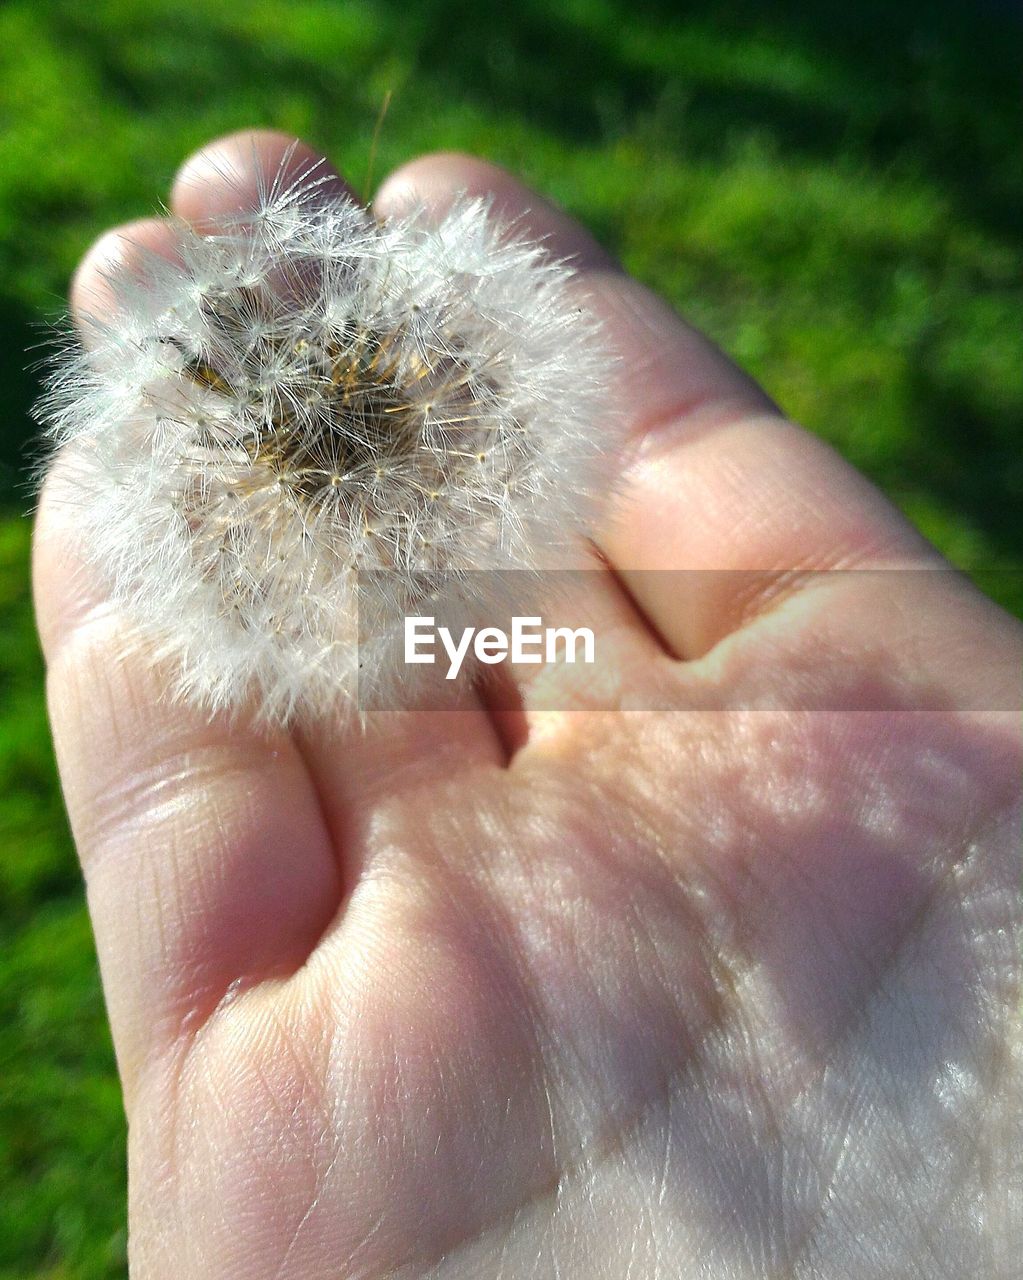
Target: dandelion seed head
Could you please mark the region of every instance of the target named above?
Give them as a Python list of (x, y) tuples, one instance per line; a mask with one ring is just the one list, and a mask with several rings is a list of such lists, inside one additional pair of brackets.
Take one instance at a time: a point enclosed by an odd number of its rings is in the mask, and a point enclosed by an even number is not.
[[(413, 678), (396, 664), (393, 635), (407, 613), (447, 605), (486, 620), (515, 574), (575, 564), (603, 501), (602, 461), (615, 445), (615, 415), (609, 408), (609, 357), (597, 324), (577, 302), (572, 269), (496, 216), (485, 200), (461, 198), (438, 221), (419, 208), (380, 223), (347, 197), (317, 198), (318, 177), (307, 173), (300, 182), (271, 184), (255, 209), (197, 229), (175, 222), (175, 256), (139, 255), (108, 273), (113, 313), (84, 323), (81, 344), (57, 361), (40, 412), (55, 447), (70, 446), (82, 547), (160, 658), (172, 662), (176, 692), (212, 711), (252, 704), (267, 722), (351, 714), (359, 679), (385, 689)], [(372, 629), (358, 623), (359, 583), (372, 574)]]

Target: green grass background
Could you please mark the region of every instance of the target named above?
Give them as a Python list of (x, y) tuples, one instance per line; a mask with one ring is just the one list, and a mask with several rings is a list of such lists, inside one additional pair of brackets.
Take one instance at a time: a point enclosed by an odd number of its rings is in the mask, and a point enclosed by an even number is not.
[(959, 566), (978, 572), (1001, 601), (1023, 614), (1018, 568), (1023, 564), (1023, 464), (1018, 438), (1023, 416), (1023, 203), (1018, 74), (1023, 46), (1018, 18), (975, 0), (651, 3), (634, 0), (527, 0), (492, 6), (460, 0), (266, 0), (244, 3), (22, 0), (0, 6), (0, 377), (5, 410), (0, 457), (0, 1279), (93, 1280), (124, 1275), (124, 1126), (88, 924), (51, 760), (27, 585), (30, 499), (21, 480), (36, 380), (23, 353), (41, 338), (36, 323), (59, 312), (69, 273), (92, 237), (110, 224), (152, 211), (182, 157), (216, 133), (256, 123), (292, 130), (327, 148), (359, 185), (364, 182), (371, 135), (386, 90), (395, 95), (380, 138), (377, 174), (424, 149), (472, 149), (514, 169), (589, 223), (600, 239), (750, 368), (789, 411), (864, 469)]

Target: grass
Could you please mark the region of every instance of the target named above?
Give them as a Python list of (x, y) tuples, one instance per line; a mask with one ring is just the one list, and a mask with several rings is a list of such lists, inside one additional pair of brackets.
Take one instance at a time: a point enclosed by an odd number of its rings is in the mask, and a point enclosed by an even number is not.
[(11, 0), (0, 8), (0, 366), (7, 418), (0, 450), (0, 1102), (0, 1280), (107, 1280), (124, 1274), (124, 1128), (91, 939), (51, 761), (27, 588), (28, 499), (21, 481), (35, 380), (22, 353), (39, 340), (36, 322), (58, 312), (71, 269), (91, 239), (109, 224), (151, 211), (182, 157), (215, 133), (257, 123), (295, 131), (325, 147), (360, 184), (381, 99), (395, 91), (382, 134), (377, 173), (424, 149), (473, 149), (513, 168), (588, 222), (605, 243), (751, 369), (790, 412), (865, 470), (956, 563), (977, 573), (1001, 602), (1023, 615), (1020, 424), (1023, 420), (1023, 254), (1017, 75), (1023, 28), (992, 8), (944, 0), (838, 2), (639, 3), (635, 0), (531, 0), (490, 7), (459, 0), (260, 0), (243, 6), (162, 0)]

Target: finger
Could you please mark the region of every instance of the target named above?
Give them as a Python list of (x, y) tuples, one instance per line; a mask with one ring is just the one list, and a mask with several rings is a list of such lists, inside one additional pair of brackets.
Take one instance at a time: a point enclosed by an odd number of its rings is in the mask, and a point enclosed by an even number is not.
[(39, 629), (48, 665), (48, 698), (53, 736), (69, 816), (83, 868), (117, 1054), (130, 1108), (144, 1064), (198, 1028), (225, 995), (240, 985), (298, 969), (327, 926), (343, 894), (341, 878), (313, 785), (293, 744), (283, 735), (268, 737), (167, 702), (166, 673), (154, 666), (139, 637), (110, 602), (99, 576), (79, 558), (76, 540), (77, 492), (74, 455), (67, 453), (44, 487), (37, 521), (34, 556), (34, 586)]
[[(838, 566), (933, 562), (933, 552), (870, 484), (823, 443), (786, 421), (761, 389), (712, 345), (639, 284), (612, 267), (574, 223), (500, 169), (466, 156), (440, 155), (420, 159), (399, 170), (383, 184), (374, 206), (382, 216), (422, 198), (441, 208), (460, 191), (492, 194), (496, 208), (545, 240), (553, 253), (577, 260), (582, 288), (621, 358), (620, 400), (628, 405), (630, 432), (622, 473), (607, 476), (619, 493), (599, 538), (603, 550), (668, 648), (682, 656), (697, 656), (761, 612), (784, 586), (793, 591), (812, 572)], [(608, 466), (617, 470), (622, 459), (608, 458)]]
[(135, 221), (112, 230), (95, 242), (74, 273), (69, 290), (69, 304), (79, 332), (86, 346), (90, 346), (103, 335), (113, 315), (124, 302), (124, 292), (118, 281), (135, 276), (153, 257), (175, 262), (177, 258), (177, 237), (168, 219), (150, 218)]
[[(520, 708), (528, 721), (545, 712), (627, 705), (639, 692), (634, 685), (658, 682), (661, 651), (613, 575), (597, 568), (561, 574), (561, 581), (553, 582), (543, 621), (552, 628), (589, 629), (594, 634), (595, 663), (582, 662), (502, 666), (488, 687), (491, 710), (501, 717), (506, 738), (520, 744), (526, 735), (514, 725)], [(441, 155), (408, 165), (384, 183), (373, 205), (381, 216), (393, 216), (404, 208), (422, 204), (440, 211), (457, 193), (488, 198), (496, 215), (515, 224), (516, 231), (548, 245), (553, 256), (570, 260), (579, 271), (618, 273), (619, 267), (587, 230), (552, 204), (531, 192), (528, 202), (519, 183), (494, 181), (508, 176), (488, 164), (458, 155)]]
[(293, 193), (304, 200), (357, 199), (351, 188), (322, 154), (293, 136), (271, 130), (243, 130), (214, 140), (184, 161), (172, 184), (170, 203), (172, 211), (201, 230), (209, 228), (214, 220), (248, 214), (270, 198), (284, 198)]
[(422, 205), (439, 212), (449, 206), (457, 195), (486, 198), (499, 218), (515, 224), (524, 235), (547, 244), (553, 256), (571, 261), (578, 269), (620, 272), (619, 265), (586, 228), (543, 197), (525, 187), (504, 170), (477, 158), (459, 153), (441, 153), (420, 158), (399, 168), (382, 183), (373, 200), (373, 208), (381, 216), (393, 216), (403, 210)]
[[(303, 753), (320, 786), (335, 836), (345, 839), (352, 875), (357, 874), (358, 842), (353, 836), (381, 798), (459, 771), (502, 766), (506, 755), (500, 738), (478, 698), (473, 694), (453, 702), (450, 698), (411, 714), (370, 706), (364, 725), (314, 725), (302, 734)], [(300, 189), (303, 199), (355, 198), (347, 184), (318, 152), (284, 133), (253, 131), (234, 134), (214, 142), (185, 162), (174, 182), (171, 200), (172, 211), (203, 228), (218, 216), (238, 214), (256, 208), (269, 192)]]

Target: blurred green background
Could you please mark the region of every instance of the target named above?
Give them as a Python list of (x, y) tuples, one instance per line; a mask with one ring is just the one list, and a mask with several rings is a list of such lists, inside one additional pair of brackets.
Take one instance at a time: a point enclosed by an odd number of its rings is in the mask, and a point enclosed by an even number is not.
[[(527, 0), (493, 7), (463, 0), (275, 0), (227, 5), (181, 0), (22, 1), (0, 6), (0, 381), (6, 404), (0, 456), (0, 1276), (5, 1280), (93, 1280), (124, 1275), (124, 1127), (88, 925), (52, 765), (27, 585), (30, 496), (22, 479), (36, 379), (24, 352), (42, 339), (39, 322), (58, 313), (71, 269), (92, 238), (110, 224), (153, 211), (181, 158), (216, 133), (258, 123), (294, 131), (329, 150), (359, 186), (365, 179), (371, 135), (386, 91), (395, 95), (381, 132), (377, 174), (423, 150), (460, 147), (508, 165), (590, 224), (604, 243), (752, 370), (784, 406), (868, 473), (955, 562), (969, 570), (1017, 570), (1023, 563), (1023, 458), (1017, 440), (1023, 417), (1023, 165), (1020, 161), (1021, 7), (967, 0), (651, 3), (634, 0)], [(1023, 615), (1019, 575), (1007, 571), (983, 579), (1001, 601)]]

